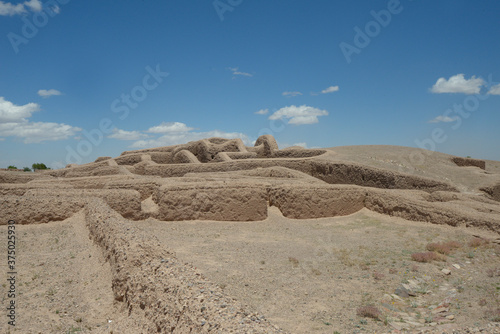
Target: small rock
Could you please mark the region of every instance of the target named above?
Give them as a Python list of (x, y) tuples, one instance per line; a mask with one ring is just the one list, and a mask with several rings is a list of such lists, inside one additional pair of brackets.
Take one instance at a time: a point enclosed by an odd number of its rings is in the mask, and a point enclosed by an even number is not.
[(402, 298), (395, 294), (392, 294), (391, 296), (392, 298), (400, 301), (404, 301)]
[(461, 268), (460, 265), (456, 264), (453, 264), (451, 265), (457, 269), (460, 269)]
[[(423, 324), (419, 322), (409, 321), (407, 321), (408, 324), (413, 326), (418, 327), (423, 326)], [(425, 319), (424, 322), (425, 324)]]
[(455, 316), (453, 315), (448, 315), (447, 317), (446, 315), (446, 319), (450, 320), (454, 320)]
[(437, 323), (436, 322), (432, 322), (429, 324), (432, 328), (433, 327), (437, 326)]
[(408, 327), (409, 326), (404, 323), (398, 322), (390, 322), (389, 324), (397, 330), (400, 331), (403, 329)]
[(431, 311), (433, 313), (431, 314), (436, 314), (444, 312), (447, 312), (448, 311), (448, 307), (440, 306), (436, 308)]
[(448, 275), (452, 274), (450, 273), (452, 272), (448, 269), (443, 269), (441, 270), (443, 274)]
[(408, 298), (409, 296), (408, 290), (403, 286), (399, 286), (395, 291), (395, 294), (399, 296), (404, 298)]

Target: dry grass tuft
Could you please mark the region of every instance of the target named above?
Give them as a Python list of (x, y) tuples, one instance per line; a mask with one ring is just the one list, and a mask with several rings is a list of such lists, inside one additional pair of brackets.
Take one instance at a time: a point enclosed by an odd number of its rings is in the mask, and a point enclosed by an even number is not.
[(381, 314), (380, 310), (376, 307), (372, 305), (368, 305), (360, 307), (357, 310), (357, 315), (361, 317), (367, 317), (375, 319), (380, 319)]
[(500, 276), (500, 268), (491, 268), (486, 271), (488, 277), (496, 277)]
[(372, 275), (375, 280), (382, 280), (385, 276), (385, 275), (376, 271), (374, 271)]
[(434, 260), (439, 260), (440, 258), (440, 256), (434, 252), (423, 252), (421, 253), (413, 253), (411, 256), (412, 260), (419, 262), (430, 262)]
[(481, 247), (479, 246), (485, 245), (489, 243), (489, 241), (481, 238), (475, 237), (468, 242), (468, 246), (474, 248)]
[(293, 266), (294, 267), (298, 267), (299, 263), (299, 260), (293, 257), (289, 257), (288, 259), (290, 263), (291, 262)]
[(456, 241), (448, 241), (450, 242), (435, 243), (431, 243), (427, 244), (426, 248), (428, 251), (432, 251), (437, 252), (441, 254), (447, 255), (449, 254), (456, 249), (462, 247), (462, 244)]
[(491, 321), (496, 322), (500, 322), (500, 308), (496, 308), (498, 309), (491, 309), (487, 311), (486, 310), (485, 316)]
[(313, 268), (315, 269), (312, 269), (312, 273), (317, 276), (320, 276), (321, 275), (321, 271), (317, 269)]

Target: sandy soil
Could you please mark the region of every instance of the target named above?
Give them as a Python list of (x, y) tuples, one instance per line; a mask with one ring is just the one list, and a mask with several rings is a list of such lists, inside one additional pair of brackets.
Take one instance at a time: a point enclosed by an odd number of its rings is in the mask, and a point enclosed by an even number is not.
[[(109, 333), (109, 322), (117, 318), (111, 286), (111, 272), (100, 251), (89, 239), (89, 232), (85, 226), (83, 214), (80, 213), (64, 221), (38, 225), (16, 225), (17, 241), (17, 299), (18, 303), (16, 327), (8, 326), (4, 318), (0, 323), (0, 333), (75, 333), (81, 331)], [(2, 251), (0, 265), (1, 281), (6, 283), (7, 263), (6, 252)], [(0, 226), (0, 240), (7, 240), (7, 226)], [(1, 294), (1, 304), (5, 305), (8, 299), (6, 293)], [(6, 287), (6, 284), (2, 284), (2, 293)]]
[[(378, 214), (365, 210), (346, 217), (299, 220), (286, 219), (276, 208), (270, 208), (269, 218), (264, 221), (247, 223), (195, 221), (185, 222), (164, 222), (150, 220), (136, 224), (144, 234), (155, 234), (163, 244), (176, 252), (179, 259), (192, 263), (227, 292), (248, 304), (249, 308), (267, 315), (270, 321), (293, 333), (349, 333), (354, 329), (379, 333), (400, 327), (399, 317), (410, 319), (419, 324), (413, 328), (425, 328), (435, 321), (444, 323), (436, 330), (467, 327), (469, 325), (486, 326), (492, 321), (487, 315), (488, 310), (499, 306), (498, 292), (500, 285), (498, 275), (488, 276), (491, 271), (500, 270), (500, 245), (492, 243), (478, 248), (466, 246), (475, 234), (492, 241), (498, 238), (497, 234), (471, 229), (462, 229), (408, 221)], [(465, 245), (443, 261), (422, 264), (411, 260), (411, 253), (424, 251), (427, 243), (454, 240)], [(402, 298), (386, 297), (395, 293), (396, 289), (409, 280), (420, 282), (415, 297)], [(358, 308), (367, 305), (376, 305), (383, 313), (378, 320), (368, 319), (356, 315)], [(444, 301), (449, 304), (447, 314), (433, 315), (431, 311)], [(440, 271), (449, 267), (453, 272), (446, 276)], [(435, 320), (453, 315), (453, 320)], [(452, 264), (458, 264), (461, 269), (456, 269)], [(479, 306), (483, 299), (485, 305)]]

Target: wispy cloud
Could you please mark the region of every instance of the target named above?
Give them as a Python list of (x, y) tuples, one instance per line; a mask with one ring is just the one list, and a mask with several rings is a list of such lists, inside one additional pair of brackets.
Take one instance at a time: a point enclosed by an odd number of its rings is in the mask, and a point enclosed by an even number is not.
[(255, 113), (255, 114), (264, 115), (268, 114), (269, 110), (270, 109), (262, 109), (256, 112)]
[(488, 94), (493, 95), (500, 95), (500, 84), (498, 84), (496, 85), (491, 87), (489, 91), (488, 90)]
[(308, 148), (307, 143), (303, 142), (291, 144), (287, 143), (278, 142), (278, 145), (280, 148), (281, 149), (293, 147), (297, 147)]
[(233, 76), (242, 76), (253, 77), (253, 74), (252, 74), (245, 72), (241, 72), (238, 67), (233, 67), (235, 68), (228, 67), (230, 68), (226, 68), (232, 72)]
[(111, 135), (107, 137), (110, 138), (121, 140), (137, 140), (141, 139), (146, 138), (149, 136), (138, 131), (128, 131), (116, 128), (114, 128)]
[(185, 124), (180, 122), (162, 122), (160, 125), (152, 127), (147, 130), (147, 132), (152, 133), (172, 133), (187, 132), (193, 130), (194, 128), (189, 127)]
[(485, 81), (483, 79), (473, 76), (469, 79), (465, 79), (464, 74), (458, 74), (451, 77), (447, 80), (443, 77), (438, 79), (431, 89), (431, 92), (436, 93), (452, 93), (475, 94), (479, 94), (482, 86), (485, 85)]
[(26, 7), (30, 9), (30, 10), (34, 12), (38, 12), (42, 10), (42, 4), (40, 0), (31, 0), (23, 3), (13, 4), (9, 2), (0, 1), (0, 16), (10, 16), (19, 15), (27, 12)]
[(322, 110), (312, 107), (304, 105), (298, 107), (294, 105), (292, 105), (280, 109), (272, 114), (269, 118), (270, 120), (287, 119), (289, 124), (301, 125), (319, 123), (318, 116), (327, 116), (328, 114), (327, 110)]
[(51, 96), (55, 96), (62, 95), (62, 94), (60, 91), (53, 89), (46, 90), (42, 89), (38, 91), (38, 95), (44, 98), (47, 98)]
[(458, 118), (456, 117), (442, 116), (441, 114), (441, 116), (437, 116), (437, 117), (427, 122), (430, 123), (436, 123), (443, 122), (447, 123), (455, 121)]
[(286, 91), (282, 93), (283, 96), (292, 97), (303, 95), (301, 92), (295, 91)]
[(15, 137), (24, 138), (24, 143), (38, 143), (44, 141), (49, 141), (67, 139), (83, 129), (61, 123), (43, 122), (30, 122), (29, 119), (33, 113), (40, 110), (40, 106), (35, 103), (30, 103), (20, 106), (16, 105), (11, 102), (4, 99), (4, 97), (0, 97), (0, 136), (5, 137)]
[(8, 137), (8, 136), (24, 138), (23, 142), (27, 144), (34, 143), (39, 143), (43, 141), (52, 141), (63, 140), (75, 135), (79, 131), (83, 130), (80, 128), (61, 123), (43, 122), (27, 122), (11, 123), (6, 123), (0, 124), (0, 136)]
[(331, 86), (321, 91), (322, 94), (326, 94), (335, 92), (339, 90), (339, 86)]

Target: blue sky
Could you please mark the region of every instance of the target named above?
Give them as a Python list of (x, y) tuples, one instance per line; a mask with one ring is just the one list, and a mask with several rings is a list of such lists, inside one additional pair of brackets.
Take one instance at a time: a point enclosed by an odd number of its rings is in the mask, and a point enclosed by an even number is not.
[(100, 156), (116, 156), (125, 150), (176, 144), (211, 136), (240, 137), (249, 145), (261, 134), (273, 134), (281, 147), (299, 144), (308, 147), (379, 144), (429, 148), (456, 155), (500, 160), (500, 85), (500, 3), (496, 1), (333, 1), (329, 0), (303, 1), (212, 0), (172, 1), (132, 0), (112, 1), (40, 0), (18, 1), (0, 1), (0, 168), (13, 164), (20, 168), (39, 161), (56, 168), (72, 163), (88, 163)]

